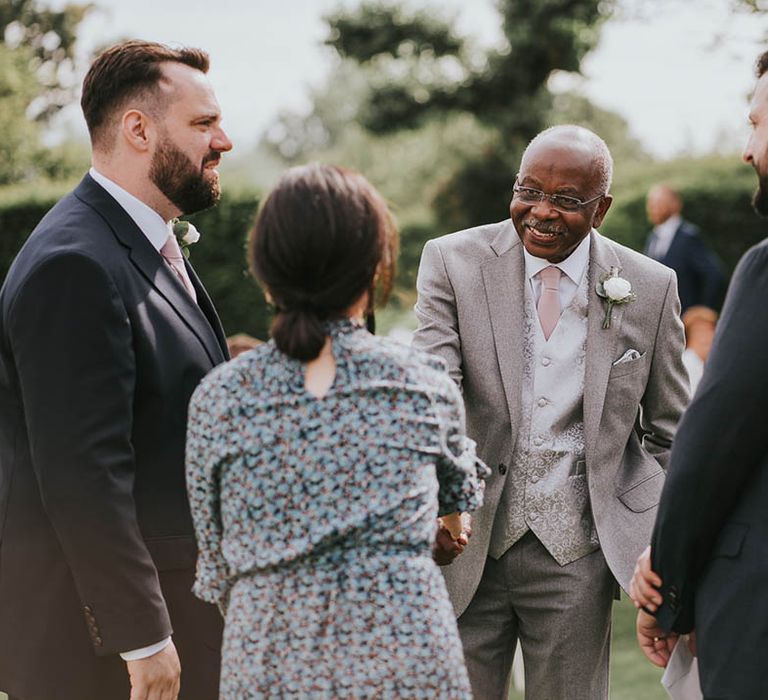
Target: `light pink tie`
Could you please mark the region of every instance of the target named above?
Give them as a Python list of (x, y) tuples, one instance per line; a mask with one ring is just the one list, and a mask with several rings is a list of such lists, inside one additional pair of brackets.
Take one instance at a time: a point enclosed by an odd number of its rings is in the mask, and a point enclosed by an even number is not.
[(184, 262), (184, 257), (177, 240), (174, 234), (170, 234), (166, 242), (160, 250), (162, 256), (173, 270), (195, 302), (197, 301), (196, 294), (193, 286), (186, 269)]
[(559, 283), (561, 275), (561, 271), (558, 267), (550, 266), (545, 268), (538, 273), (541, 281), (542, 286), (540, 296), (537, 307), (537, 310), (544, 336), (548, 340), (557, 324), (561, 311)]

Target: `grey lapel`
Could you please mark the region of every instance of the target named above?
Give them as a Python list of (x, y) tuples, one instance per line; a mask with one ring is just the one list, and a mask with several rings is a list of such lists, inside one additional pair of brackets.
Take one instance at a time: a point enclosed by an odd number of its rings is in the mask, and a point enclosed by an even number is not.
[(521, 345), (524, 341), (523, 286), (525, 282), (524, 261), (521, 244), (512, 224), (508, 222), (491, 243), (491, 247), (498, 257), (489, 259), (481, 267), (486, 299), (488, 305), (494, 344), (510, 418), (512, 433), (515, 438), (520, 419), (521, 412), (522, 358)]
[(609, 376), (616, 351), (625, 305), (614, 305), (611, 325), (609, 329), (602, 329), (606, 311), (606, 302), (598, 296), (595, 289), (597, 281), (613, 267), (622, 268), (619, 259), (608, 241), (593, 229), (590, 251), (590, 260), (588, 272), (588, 326), (586, 352), (584, 403), (585, 448), (588, 464), (594, 455)]

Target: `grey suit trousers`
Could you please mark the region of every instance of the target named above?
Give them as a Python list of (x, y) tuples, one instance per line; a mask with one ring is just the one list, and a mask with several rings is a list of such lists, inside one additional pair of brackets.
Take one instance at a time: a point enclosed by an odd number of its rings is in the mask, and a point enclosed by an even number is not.
[(520, 641), (524, 660), (526, 700), (600, 700), (608, 698), (611, 612), (616, 583), (600, 549), (565, 566), (559, 566), (530, 530), (498, 560), (487, 559), (480, 584), (466, 611), (459, 617), (458, 625), (475, 700), (504, 700), (508, 697), (511, 667), (516, 644)]

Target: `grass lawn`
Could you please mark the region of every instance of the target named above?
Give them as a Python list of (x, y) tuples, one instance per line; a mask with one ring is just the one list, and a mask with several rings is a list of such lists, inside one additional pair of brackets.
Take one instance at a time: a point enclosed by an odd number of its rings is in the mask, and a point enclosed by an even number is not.
[[(662, 671), (648, 662), (642, 654), (636, 642), (634, 629), (635, 609), (630, 600), (623, 596), (621, 601), (614, 605), (612, 646), (611, 655), (611, 687), (610, 696), (611, 700), (667, 700), (668, 696), (660, 684)], [(510, 700), (523, 700), (523, 695), (513, 689), (509, 696)]]

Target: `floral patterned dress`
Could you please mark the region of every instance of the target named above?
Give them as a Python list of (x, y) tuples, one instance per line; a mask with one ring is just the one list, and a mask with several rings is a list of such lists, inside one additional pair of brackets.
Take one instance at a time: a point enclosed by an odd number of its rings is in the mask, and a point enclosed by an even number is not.
[(199, 548), (195, 594), (219, 605), (225, 617), (220, 697), (230, 700), (257, 698), (417, 698), (461, 700), (471, 695), (453, 611), (441, 574), (430, 556), (438, 514), (479, 508), (488, 469), (474, 456), (474, 444), (464, 436), (462, 399), (440, 360), (400, 344), (371, 336), (367, 331), (347, 320), (328, 324), (337, 368), (330, 391), (320, 400), (305, 390), (302, 364), (284, 355), (270, 342), (210, 372), (191, 401), (187, 451), (188, 488)]

